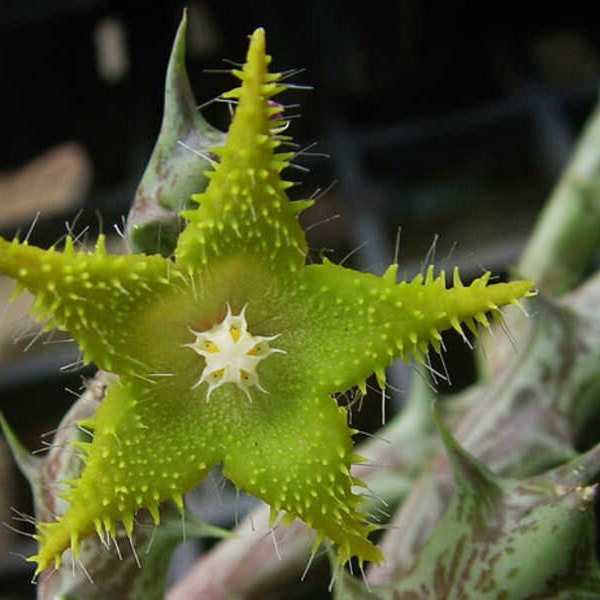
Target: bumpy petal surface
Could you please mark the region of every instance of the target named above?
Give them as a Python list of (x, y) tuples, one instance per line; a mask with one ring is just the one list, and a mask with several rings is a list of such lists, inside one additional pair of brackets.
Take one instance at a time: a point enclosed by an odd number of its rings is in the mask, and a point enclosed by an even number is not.
[(220, 260), (241, 255), (255, 260), (278, 276), (300, 269), (305, 263), (306, 243), (304, 234), (296, 216), (308, 204), (301, 202), (291, 203), (284, 192), (290, 184), (281, 179), (280, 173), (288, 164), (289, 154), (280, 154), (273, 152), (281, 143), (273, 132), (282, 123), (277, 118), (278, 109), (270, 105), (269, 99), (286, 88), (278, 83), (281, 75), (268, 73), (271, 57), (265, 54), (265, 37), (263, 29), (258, 29), (252, 37), (245, 69), (233, 72), (242, 82), (241, 87), (235, 89), (224, 96), (237, 101), (235, 116), (230, 128), (225, 146), (212, 149), (221, 159), (218, 168), (206, 174), (212, 179), (205, 192), (194, 196), (200, 208), (182, 213), (191, 222), (180, 237), (176, 253), (177, 262), (194, 270)]
[(296, 217), (309, 203), (289, 202), (280, 173), (291, 156), (274, 152), (281, 143), (280, 107), (271, 105), (271, 98), (284, 88), (279, 74), (269, 74), (263, 30), (253, 33), (244, 70), (234, 72), (242, 85), (225, 96), (238, 102), (225, 146), (213, 150), (221, 160), (209, 174), (209, 188), (194, 197), (198, 208), (182, 213), (188, 223), (178, 240), (173, 261), (159, 256), (106, 256), (102, 241), (93, 253), (76, 252), (69, 240), (63, 252), (38, 250), (23, 243), (0, 241), (0, 268), (36, 296), (35, 315), (71, 332), (88, 359), (121, 377), (111, 388), (94, 418), (83, 424), (90, 432), (90, 442), (78, 444), (86, 462), (81, 477), (67, 484), (68, 510), (54, 522), (39, 524), (38, 572), (61, 561), (63, 551), (70, 547), (77, 553), (79, 541), (89, 534), (114, 535), (118, 520), (131, 532), (135, 511), (145, 507), (157, 516), (159, 503), (170, 499), (182, 506), (181, 496), (203, 480), (209, 469), (219, 462), (235, 485), (260, 497), (289, 520), (299, 516), (317, 531), (317, 542), (327, 537), (337, 543), (339, 560), (382, 561), (381, 553), (367, 538), (374, 526), (366, 522), (359, 482), (350, 477), (350, 465), (356, 461), (345, 410), (337, 406), (332, 394), (363, 383), (373, 371), (382, 382), (384, 368), (395, 359), (421, 358), (429, 343), (438, 348), (442, 330), (487, 323), (486, 313), (528, 294), (530, 282), (488, 285), (488, 274), (465, 288), (455, 276), (453, 289), (447, 289), (443, 276), (434, 277), (433, 270), (411, 282), (396, 283), (396, 267), (391, 267), (383, 278), (358, 273), (328, 263), (306, 267), (306, 240)]
[(422, 361), (430, 345), (440, 351), (441, 332), (452, 328), (463, 333), (462, 324), (475, 334), (479, 325), (488, 326), (487, 313), (497, 314), (500, 306), (518, 302), (531, 289), (532, 283), (524, 280), (487, 286), (491, 274), (487, 273), (467, 286), (463, 285), (456, 270), (453, 279), (453, 287), (447, 290), (445, 272), (434, 275), (434, 266), (429, 267), (425, 277), (418, 275), (412, 281), (396, 283), (397, 265), (391, 266), (383, 277), (357, 272), (325, 261), (325, 264), (308, 266), (301, 273), (298, 284), (298, 304), (294, 307), (305, 317), (298, 316), (298, 322), (302, 322), (304, 331), (302, 344), (296, 351), (305, 353), (310, 360), (305, 377), (327, 392), (344, 391), (355, 385), (361, 386), (374, 371), (381, 383), (385, 380), (384, 369), (397, 359)]
[(211, 443), (214, 439), (209, 427), (202, 428), (202, 403), (189, 401), (186, 390), (181, 389), (181, 381), (173, 380), (154, 385), (137, 380), (126, 383), (113, 383), (94, 418), (81, 424), (91, 435), (93, 441), (77, 443), (85, 463), (85, 467), (80, 478), (65, 483), (69, 486), (63, 496), (70, 504), (67, 513), (55, 522), (39, 524), (39, 553), (32, 558), (41, 570), (53, 564), (60, 565), (62, 552), (69, 547), (77, 554), (80, 540), (95, 532), (105, 538), (116, 535), (116, 522), (121, 521), (130, 535), (132, 530), (134, 514), (141, 507), (148, 509), (158, 523), (159, 502), (173, 500), (181, 509), (183, 505), (182, 495), (196, 485), (217, 462)]
[(25, 289), (35, 295), (32, 313), (44, 322), (47, 329), (56, 327), (69, 332), (83, 351), (85, 361), (93, 361), (102, 369), (118, 373), (132, 373), (152, 370), (139, 355), (138, 350), (146, 345), (154, 335), (151, 330), (135, 331), (134, 327), (146, 307), (150, 306), (179, 278), (168, 261), (157, 256), (133, 255), (107, 255), (104, 248), (104, 240), (102, 236), (93, 252), (77, 252), (71, 239), (67, 238), (64, 251), (60, 252), (52, 248), (46, 251), (15, 240), (9, 242), (0, 238), (0, 271), (18, 281), (17, 292)]
[(328, 538), (339, 546), (339, 561), (344, 562), (357, 555), (361, 562), (365, 560), (381, 562), (383, 558), (379, 550), (366, 537), (374, 528), (361, 509), (365, 498), (352, 489), (361, 483), (350, 476), (350, 466), (359, 458), (354, 454), (351, 436), (353, 432), (348, 426), (346, 410), (338, 406), (333, 398), (301, 385), (283, 387), (269, 377), (265, 368), (264, 384), (269, 393), (254, 397), (252, 404), (244, 407), (243, 436), (239, 437), (240, 429), (230, 433), (224, 460), (224, 474), (239, 487), (269, 502), (274, 516), (282, 510), (284, 523), (299, 517), (318, 533), (315, 549), (324, 538)]

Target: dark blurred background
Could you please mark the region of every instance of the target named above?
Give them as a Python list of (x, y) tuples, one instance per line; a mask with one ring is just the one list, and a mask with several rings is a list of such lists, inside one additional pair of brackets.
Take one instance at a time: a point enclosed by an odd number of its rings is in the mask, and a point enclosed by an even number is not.
[[(593, 103), (600, 74), (599, 36), (596, 21), (576, 11), (571, 16), (565, 10), (493, 11), (473, 3), (376, 2), (349, 9), (347, 2), (257, 3), (189, 1), (188, 67), (199, 104), (207, 101), (232, 85), (229, 76), (204, 73), (204, 69), (228, 66), (221, 59), (243, 60), (248, 34), (258, 25), (265, 26), (276, 69), (305, 68), (295, 81), (314, 86), (314, 91), (289, 94), (286, 101), (302, 101), (302, 118), (294, 121), (291, 131), (300, 144), (318, 143), (318, 150), (333, 154), (330, 160), (305, 158), (312, 172), (297, 193), (306, 195), (336, 179), (331, 201), (346, 221), (363, 208), (392, 211), (386, 239), (371, 240), (367, 228), (366, 262), (377, 271), (378, 243), (392, 251), (396, 227), (402, 223), (406, 237), (403, 246), (412, 257), (412, 239), (418, 244), (414, 255), (423, 257), (432, 240), (423, 231), (440, 233), (442, 245), (467, 242), (485, 263), (496, 234), (504, 239), (503, 259), (511, 256), (510, 242), (526, 233), (530, 221), (525, 213), (535, 213), (569, 153), (571, 143)], [(64, 142), (77, 142), (87, 161), (85, 194), (65, 209), (44, 212), (62, 227), (65, 216), (83, 209), (82, 224), (99, 209), (109, 227), (125, 213), (160, 125), (164, 72), (171, 44), (184, 4), (179, 2), (107, 2), (99, 0), (28, 1), (2, 0), (0, 7), (0, 102), (4, 143), (0, 144), (0, 171), (9, 173)], [(211, 105), (204, 112), (214, 124), (226, 127), (230, 116), (222, 105)], [(486, 230), (480, 235), (464, 218), (499, 228), (499, 235)], [(5, 233), (18, 219), (0, 219), (0, 229)]]
[[(257, 26), (265, 26), (275, 69), (305, 68), (292, 81), (315, 89), (289, 92), (284, 101), (302, 104), (289, 130), (298, 142), (330, 157), (305, 155), (297, 161), (310, 170), (291, 174), (304, 182), (291, 192), (301, 198), (322, 190), (320, 202), (304, 216), (311, 246), (317, 254), (324, 246), (329, 256), (381, 274), (393, 258), (401, 225), (400, 270), (408, 276), (418, 272), (426, 255), (443, 267), (460, 264), (467, 279), (487, 267), (502, 276), (516, 260), (534, 220), (572, 149), (573, 142), (596, 101), (600, 74), (600, 24), (590, 15), (545, 3), (542, 10), (516, 10), (480, 3), (405, 0), (367, 3), (354, 8), (342, 1), (264, 2), (190, 1), (188, 7), (188, 70), (199, 105), (233, 86), (230, 76), (204, 71), (229, 67), (222, 59), (243, 61), (248, 34)], [(28, 230), (37, 211), (42, 213), (30, 236), (35, 243), (47, 246), (65, 233), (65, 222), (77, 221), (74, 230), (109, 231), (121, 224), (153, 146), (161, 120), (164, 72), (184, 2), (111, 2), (99, 0), (0, 0), (0, 233), (7, 237)], [(32, 449), (40, 446), (39, 434), (52, 429), (73, 398), (64, 389), (79, 390), (83, 373), (64, 367), (78, 358), (72, 346), (30, 346), (36, 332), (25, 318), (27, 303), (0, 311), (0, 408)], [(0, 560), (0, 599), (31, 597), (21, 587), (30, 569), (18, 556)], [(472, 375), (471, 362), (461, 345), (447, 356), (455, 390), (468, 383)], [(224, 105), (212, 103), (203, 112), (212, 123), (226, 129), (230, 117)], [(28, 495), (8, 479), (4, 491), (10, 504), (26, 508)], [(0, 307), (10, 294), (10, 282), (0, 280)], [(406, 369), (395, 376), (397, 385), (406, 385)], [(11, 468), (0, 459), (0, 478)]]

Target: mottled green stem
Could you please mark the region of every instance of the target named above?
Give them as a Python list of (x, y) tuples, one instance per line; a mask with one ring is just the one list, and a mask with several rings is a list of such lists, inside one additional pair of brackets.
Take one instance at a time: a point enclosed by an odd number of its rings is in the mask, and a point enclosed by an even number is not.
[(588, 119), (570, 161), (540, 217), (517, 267), (518, 273), (534, 280), (543, 293), (561, 295), (571, 290), (581, 279), (600, 243), (600, 104)]
[[(540, 300), (532, 319), (532, 334), (528, 342), (513, 350), (513, 359), (487, 383), (474, 386), (447, 402), (454, 403), (457, 399), (464, 408), (454, 419), (453, 429), (459, 442), (485, 464), (501, 475), (520, 478), (540, 473), (573, 457), (575, 444), (580, 446), (584, 432), (600, 419), (600, 408), (597, 401), (600, 385), (600, 318), (597, 309), (600, 292), (600, 275), (596, 275), (575, 292), (557, 301)], [(374, 583), (390, 582), (410, 571), (431, 531), (449, 503), (453, 489), (452, 472), (442, 452), (428, 464), (424, 464), (422, 473), (398, 511), (383, 541), (383, 548), (387, 561), (385, 568), (372, 568), (369, 579)]]
[(203, 190), (209, 181), (203, 173), (210, 169), (211, 149), (224, 143), (225, 134), (214, 128), (206, 122), (199, 111), (190, 85), (185, 66), (185, 46), (186, 21), (185, 13), (177, 32), (167, 70), (163, 119), (160, 132), (152, 154), (136, 193), (128, 218), (126, 235), (130, 252), (159, 253), (169, 257), (174, 251), (178, 237), (186, 224), (180, 214), (181, 210), (193, 207), (191, 195)]
[[(600, 245), (600, 103), (588, 119), (581, 133), (572, 156), (539, 217), (522, 256), (515, 269), (517, 275), (530, 277), (545, 296), (560, 296), (572, 290), (582, 279)], [(526, 315), (515, 307), (509, 307), (503, 314), (505, 329), (510, 332), (510, 336), (485, 332), (482, 338), (482, 347), (486, 350), (478, 356), (481, 376), (490, 376), (500, 370), (515, 350), (526, 342), (528, 327)]]
[(589, 484), (595, 479), (599, 467), (600, 445), (567, 464), (535, 477), (518, 480), (498, 477), (459, 445), (438, 416), (438, 422), (445, 449), (444, 457), (451, 466), (456, 486), (451, 503), (421, 551), (414, 566), (401, 577), (391, 577), (389, 585), (378, 585), (367, 591), (365, 586), (352, 585), (347, 589), (345, 576), (338, 582), (336, 600), (429, 600), (433, 598), (460, 600), (465, 598), (527, 600), (534, 598), (596, 598), (600, 583), (600, 570), (594, 553), (593, 530), (593, 504), (598, 486)]

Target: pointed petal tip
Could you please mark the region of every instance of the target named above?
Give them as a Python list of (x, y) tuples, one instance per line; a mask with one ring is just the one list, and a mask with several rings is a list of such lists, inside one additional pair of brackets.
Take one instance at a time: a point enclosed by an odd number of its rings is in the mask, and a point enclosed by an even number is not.
[(264, 64), (265, 60), (267, 65), (270, 61), (270, 58), (266, 53), (266, 33), (264, 27), (259, 27), (251, 34), (247, 54), (247, 65), (243, 69), (248, 69), (248, 64)]
[(259, 27), (254, 30), (251, 36), (250, 41), (250, 48), (257, 46), (258, 47), (262, 46), (263, 48), (265, 45), (266, 35), (264, 27)]
[(539, 290), (535, 285), (533, 281), (531, 281), (527, 280), (522, 283), (529, 285), (527, 292), (525, 293), (525, 297), (529, 298), (538, 296), (539, 294)]

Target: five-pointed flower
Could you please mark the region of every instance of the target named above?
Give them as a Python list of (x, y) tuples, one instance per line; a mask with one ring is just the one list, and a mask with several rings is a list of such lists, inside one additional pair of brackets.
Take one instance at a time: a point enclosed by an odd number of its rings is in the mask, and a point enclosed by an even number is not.
[(356, 460), (346, 411), (332, 395), (358, 385), (361, 389), (372, 372), (384, 383), (384, 370), (395, 358), (421, 360), (429, 344), (439, 350), (441, 330), (488, 323), (485, 314), (528, 294), (532, 282), (488, 285), (489, 273), (465, 287), (455, 271), (454, 286), (447, 290), (443, 273), (434, 277), (433, 268), (410, 282), (397, 283), (395, 264), (381, 277), (361, 273), (326, 262), (306, 266), (306, 239), (296, 217), (311, 203), (289, 201), (281, 174), (291, 155), (274, 152), (280, 144), (281, 107), (270, 99), (285, 88), (279, 74), (268, 73), (264, 31), (253, 33), (244, 70), (234, 70), (242, 85), (225, 95), (238, 102), (225, 146), (214, 149), (219, 158), (206, 190), (194, 197), (198, 207), (183, 213), (187, 223), (171, 260), (158, 255), (107, 255), (101, 236), (93, 252), (77, 251), (69, 238), (63, 250), (33, 248), (25, 242), (0, 240), (0, 269), (36, 296), (33, 313), (47, 325), (68, 330), (84, 352), (84, 359), (118, 376), (93, 419), (83, 424), (92, 434), (91, 441), (79, 444), (86, 465), (80, 478), (69, 482), (64, 496), (70, 508), (54, 522), (38, 524), (39, 553), (32, 558), (40, 571), (60, 562), (64, 549), (77, 551), (80, 540), (89, 534), (112, 535), (119, 520), (130, 533), (136, 509), (147, 508), (158, 521), (158, 503), (172, 499), (182, 508), (182, 496), (203, 480), (210, 469), (221, 462), (224, 473), (236, 486), (269, 502), (274, 514), (284, 513), (287, 521), (299, 517), (317, 532), (317, 543), (327, 537), (337, 545), (340, 563), (352, 558), (380, 562), (383, 557), (367, 536), (376, 527), (365, 517), (359, 483), (349, 471)]

